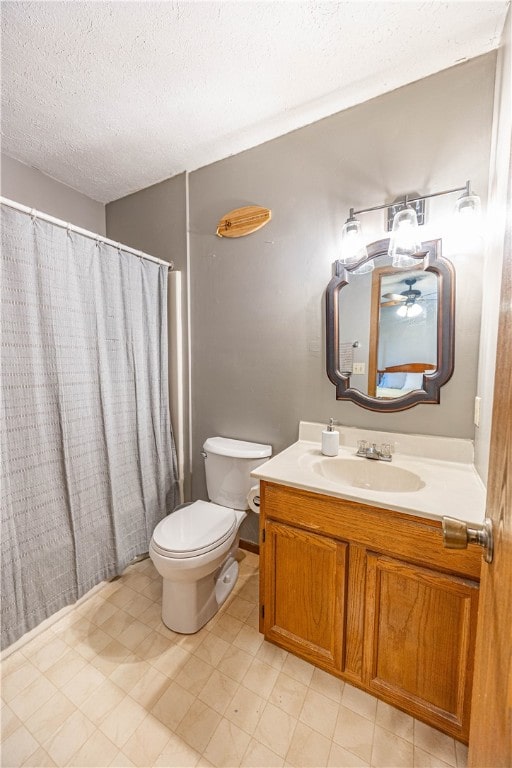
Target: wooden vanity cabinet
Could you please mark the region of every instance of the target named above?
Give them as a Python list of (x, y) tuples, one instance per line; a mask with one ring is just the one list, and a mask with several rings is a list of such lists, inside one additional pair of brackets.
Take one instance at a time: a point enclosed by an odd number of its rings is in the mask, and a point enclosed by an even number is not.
[(260, 530), (260, 629), (268, 640), (463, 741), (467, 742), (481, 557), (480, 549), (474, 545), (467, 550), (447, 550), (443, 547), (440, 522), (261, 481)]

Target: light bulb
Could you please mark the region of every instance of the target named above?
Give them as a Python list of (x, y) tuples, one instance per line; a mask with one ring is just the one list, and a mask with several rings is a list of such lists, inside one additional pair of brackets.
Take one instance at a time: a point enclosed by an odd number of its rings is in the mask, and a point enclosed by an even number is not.
[(414, 266), (418, 263), (416, 259), (412, 258), (412, 254), (416, 253), (421, 250), (421, 242), (418, 231), (417, 215), (414, 209), (408, 206), (394, 214), (393, 224), (388, 253), (392, 260), (392, 267), (404, 268)]
[(367, 250), (362, 235), (361, 226), (360, 222), (351, 215), (344, 225), (342, 230), (341, 243), (341, 250), (340, 261), (345, 265), (351, 265), (356, 263), (367, 256)]

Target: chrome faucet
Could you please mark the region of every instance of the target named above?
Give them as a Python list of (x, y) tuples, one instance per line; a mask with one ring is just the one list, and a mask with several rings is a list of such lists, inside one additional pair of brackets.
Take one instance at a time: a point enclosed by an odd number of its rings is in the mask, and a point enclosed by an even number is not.
[(388, 443), (383, 443), (378, 449), (376, 443), (372, 443), (371, 447), (366, 440), (360, 440), (358, 443), (358, 449), (356, 453), (357, 456), (373, 460), (378, 460), (391, 462), (392, 458), (391, 453), (391, 445)]

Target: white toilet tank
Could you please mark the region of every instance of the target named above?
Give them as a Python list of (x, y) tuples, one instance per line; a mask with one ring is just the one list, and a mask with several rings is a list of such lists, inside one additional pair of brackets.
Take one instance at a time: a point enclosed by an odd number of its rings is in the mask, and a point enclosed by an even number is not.
[(217, 504), (239, 510), (248, 510), (247, 496), (254, 482), (249, 475), (251, 471), (262, 464), (271, 456), (272, 450), (270, 445), (254, 443), (221, 437), (207, 438), (203, 446), (204, 453), (207, 490), (209, 500)]

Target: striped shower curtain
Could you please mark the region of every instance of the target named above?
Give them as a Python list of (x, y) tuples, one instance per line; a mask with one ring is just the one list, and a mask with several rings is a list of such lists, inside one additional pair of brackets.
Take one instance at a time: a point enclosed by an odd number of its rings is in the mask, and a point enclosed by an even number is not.
[(2, 205), (1, 298), (2, 302), (1, 437), (2, 463), (1, 486), (1, 609), (2, 649), (66, 604), (74, 602), (96, 584), (121, 572), (135, 557), (147, 551), (154, 525), (177, 504), (176, 460), (169, 416), (167, 369), (167, 268)]

